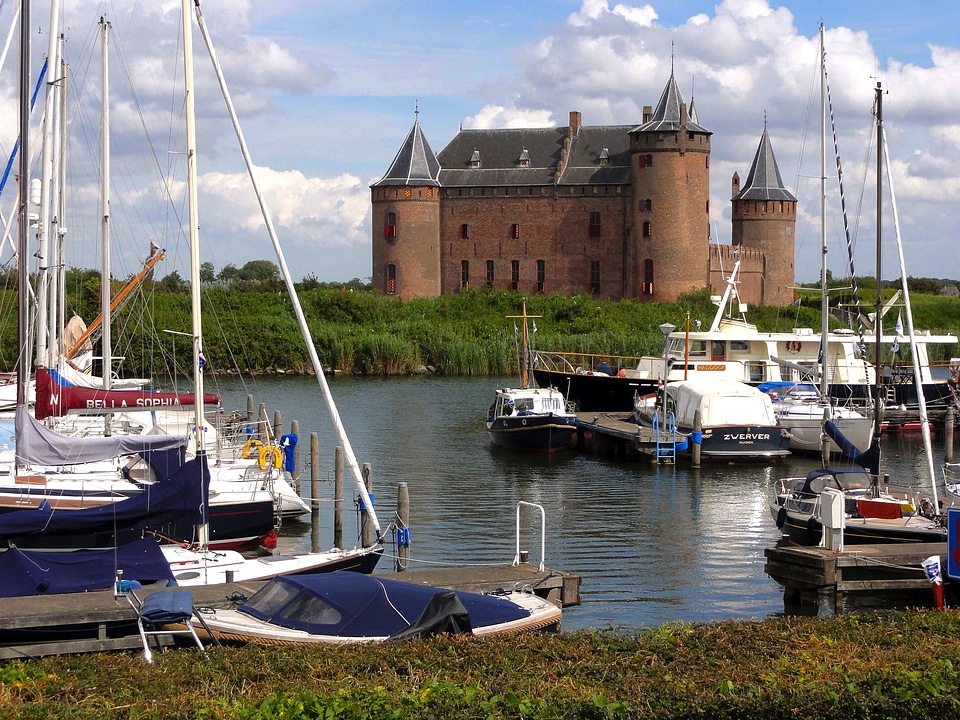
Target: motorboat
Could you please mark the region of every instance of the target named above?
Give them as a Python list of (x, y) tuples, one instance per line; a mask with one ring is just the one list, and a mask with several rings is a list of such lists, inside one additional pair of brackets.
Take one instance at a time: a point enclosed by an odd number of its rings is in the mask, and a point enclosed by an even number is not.
[(377, 642), (442, 633), (484, 636), (499, 634), (559, 629), (562, 612), (556, 605), (530, 592), (514, 590), (483, 594), (455, 591), (393, 580), (381, 576), (339, 572), (320, 575), (279, 576), (271, 580), (247, 600), (233, 609), (206, 609), (202, 615), (206, 629), (221, 641), (246, 642), (269, 644), (352, 643)]
[(690, 442), (678, 445), (678, 452), (692, 454), (692, 443), (699, 442), (701, 461), (744, 462), (776, 462), (790, 454), (788, 435), (777, 420), (770, 397), (756, 388), (741, 382), (731, 381), (708, 381), (700, 379), (666, 383), (660, 392), (637, 399), (635, 406), (635, 419), (638, 424), (653, 427), (655, 420), (659, 428), (675, 425), (677, 432), (689, 436)]
[(907, 542), (947, 542), (947, 528), (938, 518), (939, 510), (930, 496), (917, 490), (887, 485), (862, 467), (820, 468), (809, 472), (806, 476), (777, 480), (770, 509), (777, 526), (791, 542), (802, 545), (819, 545), (823, 536), (822, 509), (822, 495), (826, 489), (842, 492), (844, 500), (843, 542), (850, 544)]
[(841, 447), (824, 435), (822, 427), (824, 420), (832, 420), (849, 442), (861, 451), (867, 450), (871, 442), (873, 426), (872, 418), (863, 407), (842, 406), (825, 398), (815, 386), (807, 383), (779, 383), (762, 383), (758, 389), (770, 395), (778, 422), (789, 432), (789, 447), (792, 452), (805, 454), (821, 453), (824, 439), (828, 441), (828, 454), (841, 454)]
[(571, 448), (574, 442), (577, 424), (576, 414), (567, 410), (566, 402), (561, 392), (554, 388), (503, 388), (496, 391), (494, 400), (487, 413), (486, 426), (490, 440), (496, 446), (518, 450), (546, 452), (555, 452)]

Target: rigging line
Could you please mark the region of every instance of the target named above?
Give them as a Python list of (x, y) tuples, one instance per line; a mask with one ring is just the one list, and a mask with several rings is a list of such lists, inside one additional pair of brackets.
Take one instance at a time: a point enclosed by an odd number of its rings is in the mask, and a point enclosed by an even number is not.
[[(18, 154), (20, 145), (19, 137), (15, 142), (14, 147), (9, 157), (0, 182), (0, 195), (2, 193), (10, 174), (14, 162)], [(43, 85), (47, 69), (47, 61), (45, 60), (38, 75), (38, 78), (30, 102), (30, 107), (31, 113), (34, 108), (39, 90)]]

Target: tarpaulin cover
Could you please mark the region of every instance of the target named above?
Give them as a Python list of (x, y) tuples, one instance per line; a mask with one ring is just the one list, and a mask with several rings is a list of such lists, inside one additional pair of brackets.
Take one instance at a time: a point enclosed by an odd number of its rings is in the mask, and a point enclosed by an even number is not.
[(174, 579), (169, 565), (155, 539), (145, 538), (115, 549), (103, 550), (80, 550), (68, 552), (24, 551), (14, 547), (0, 554), (0, 597), (13, 597), (93, 591), (110, 588), (115, 582), (118, 569), (123, 571), (123, 578), (142, 582), (169, 581)]
[[(242, 612), (272, 624), (313, 634), (346, 637), (389, 637), (404, 631), (423, 615), (440, 588), (388, 580), (381, 577), (350, 572), (338, 572), (312, 575), (282, 576), (272, 580), (238, 608)], [(529, 617), (529, 611), (502, 597), (462, 592), (455, 592), (456, 597), (468, 614), (468, 621), (473, 628), (486, 627)]]

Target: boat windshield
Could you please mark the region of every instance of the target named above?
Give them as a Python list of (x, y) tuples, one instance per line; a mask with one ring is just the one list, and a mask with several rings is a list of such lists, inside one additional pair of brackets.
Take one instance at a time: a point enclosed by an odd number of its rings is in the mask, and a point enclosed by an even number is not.
[(258, 616), (271, 616), (292, 599), (299, 591), (298, 587), (279, 582), (270, 582), (258, 591), (245, 603), (239, 608), (245, 612), (251, 611)]

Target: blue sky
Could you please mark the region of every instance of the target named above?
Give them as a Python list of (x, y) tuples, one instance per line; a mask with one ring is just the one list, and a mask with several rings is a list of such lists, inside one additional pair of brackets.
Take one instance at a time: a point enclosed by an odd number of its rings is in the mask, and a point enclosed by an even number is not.
[[(581, 110), (585, 125), (638, 123), (643, 106), (655, 103), (669, 75), (672, 43), (677, 80), (687, 102), (694, 92), (700, 122), (714, 132), (711, 171), (712, 222), (718, 242), (729, 242), (730, 176), (747, 172), (766, 119), (785, 184), (800, 197), (802, 215), (797, 234), (797, 280), (814, 280), (819, 268), (819, 213), (816, 189), (818, 130), (808, 116), (814, 80), (818, 24), (823, 21), (848, 202), (854, 213), (862, 193), (856, 260), (859, 269), (873, 268), (872, 170), (867, 164), (872, 88), (878, 77), (889, 91), (884, 103), (909, 275), (960, 278), (956, 208), (960, 187), (960, 4), (923, 0), (908, 5), (890, 0), (817, 2), (761, 0), (617, 2), (601, 0), (541, 0), (534, 2), (414, 2), (299, 0), (205, 0), (202, 6), (294, 276), (336, 281), (371, 275), (369, 185), (385, 171), (413, 121), (415, 106), (432, 149), (439, 151), (461, 126), (480, 127), (566, 125), (569, 110)], [(186, 273), (186, 251), (166, 212), (145, 206), (158, 195), (155, 165), (166, 167), (175, 204), (183, 196), (175, 135), (183, 129), (176, 101), (179, 2), (146, 5), (138, 0), (79, 1), (64, 10), (77, 110), (71, 111), (71, 136), (94, 140), (99, 110), (93, 109), (97, 51), (90, 29), (103, 14), (113, 23), (117, 47), (111, 95), (123, 98), (126, 83), (137, 87), (137, 104), (119, 102), (113, 112), (115, 173), (130, 173), (114, 180), (118, 276), (134, 271), (149, 237), (160, 237), (170, 253), (165, 269)], [(273, 257), (197, 33), (198, 126), (203, 258), (218, 267)], [(95, 219), (86, 220), (95, 172), (77, 170), (74, 179), (88, 184), (73, 207), (71, 264), (99, 267)], [(837, 214), (831, 209), (829, 265), (835, 274), (845, 274)], [(8, 59), (0, 83), (0, 102), (15, 102), (15, 77)], [(35, 58), (46, 46), (47, 8), (35, 5), (33, 23), (39, 30)], [(16, 119), (0, 118), (0, 152), (10, 152)], [(156, 159), (145, 159), (145, 143), (133, 137), (142, 125), (149, 125)], [(895, 277), (894, 250), (885, 250), (884, 276)], [(78, 163), (96, 153), (78, 148), (70, 152)], [(0, 32), (6, 32), (10, 9), (0, 11)]]

